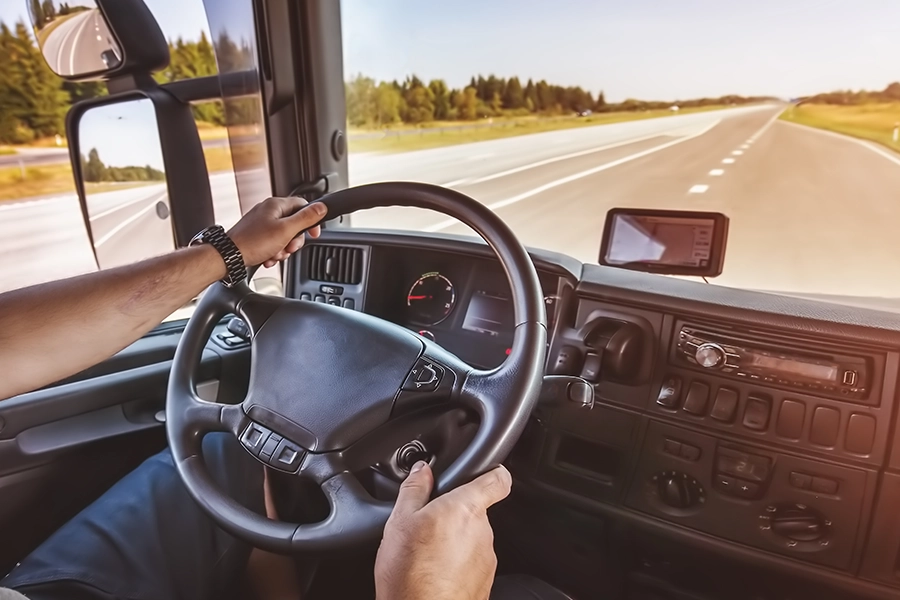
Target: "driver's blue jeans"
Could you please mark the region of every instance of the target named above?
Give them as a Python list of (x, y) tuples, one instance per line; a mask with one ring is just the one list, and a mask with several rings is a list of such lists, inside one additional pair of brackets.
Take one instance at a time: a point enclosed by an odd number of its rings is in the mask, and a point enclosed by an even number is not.
[[(147, 460), (50, 537), (0, 582), (0, 588), (15, 589), (32, 600), (222, 600), (241, 597), (240, 585), (250, 551), (249, 547), (218, 528), (187, 493), (175, 468), (170, 452), (166, 450)], [(211, 473), (221, 490), (248, 508), (264, 515), (263, 468), (229, 434), (210, 434), (204, 439), (203, 454)], [(542, 582), (528, 577), (498, 578), (491, 595), (491, 600), (564, 598)]]
[[(17, 590), (32, 600), (95, 600), (104, 599), (151, 600), (199, 600), (237, 597), (238, 587), (251, 549), (217, 527), (201, 510), (188, 494), (175, 468), (170, 452), (166, 450), (150, 458), (50, 537), (0, 582), (0, 586)], [(212, 476), (223, 491), (245, 506), (264, 515), (263, 468), (229, 434), (210, 434), (204, 439), (203, 454)]]

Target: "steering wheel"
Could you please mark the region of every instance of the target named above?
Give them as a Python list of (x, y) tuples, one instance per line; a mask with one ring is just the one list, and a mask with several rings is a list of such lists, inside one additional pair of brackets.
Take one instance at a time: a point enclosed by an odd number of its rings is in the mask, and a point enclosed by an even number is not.
[[(261, 295), (244, 284), (229, 289), (217, 282), (206, 291), (186, 327), (175, 355), (167, 392), (167, 435), (176, 467), (190, 495), (224, 530), (260, 548), (276, 552), (319, 552), (341, 549), (378, 538), (393, 506), (391, 502), (374, 498), (355, 474), (370, 467), (372, 453), (407, 416), (446, 405), (477, 412), (480, 424), (470, 443), (444, 471), (436, 472), (435, 494), (444, 493), (499, 465), (517, 442), (537, 399), (542, 381), (547, 339), (545, 310), (538, 278), (529, 254), (502, 220), (482, 204), (459, 192), (422, 183), (392, 182), (349, 188), (322, 197), (330, 219), (362, 209), (390, 206), (428, 208), (456, 218), (475, 230), (497, 254), (510, 284), (515, 321), (514, 340), (505, 362), (493, 370), (477, 370), (433, 343), (400, 326), (367, 314), (325, 304)], [(211, 478), (201, 455), (201, 439), (209, 432), (231, 432), (251, 454), (270, 466), (312, 480), (321, 488), (330, 506), (329, 516), (317, 524), (298, 524), (272, 520), (247, 509), (221, 492)], [(196, 394), (196, 374), (203, 350), (216, 324), (227, 314), (239, 315), (249, 326), (253, 343), (248, 395), (240, 404), (230, 405), (201, 401)]]

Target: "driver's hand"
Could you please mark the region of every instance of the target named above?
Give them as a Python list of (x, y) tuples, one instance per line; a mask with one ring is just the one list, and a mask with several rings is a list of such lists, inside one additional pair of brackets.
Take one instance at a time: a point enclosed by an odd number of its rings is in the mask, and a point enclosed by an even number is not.
[(322, 203), (308, 204), (305, 199), (293, 197), (274, 197), (257, 204), (227, 233), (239, 249), (247, 266), (263, 264), (270, 268), (300, 249), (304, 245), (305, 236), (298, 234), (306, 229), (310, 237), (318, 237), (320, 229), (317, 225), (326, 214), (328, 208)]
[(501, 466), (458, 488), (430, 502), (434, 474), (426, 463), (418, 462), (401, 486), (397, 502), (387, 523), (375, 564), (375, 583), (377, 600), (487, 600), (493, 583), (497, 562), (493, 547), (493, 534), (486, 512), (488, 508), (506, 497), (511, 489), (511, 475)]

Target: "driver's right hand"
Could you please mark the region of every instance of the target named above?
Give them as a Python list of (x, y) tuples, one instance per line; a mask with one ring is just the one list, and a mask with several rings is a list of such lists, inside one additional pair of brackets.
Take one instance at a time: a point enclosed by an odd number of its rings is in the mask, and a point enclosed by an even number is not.
[(430, 502), (434, 480), (432, 471), (426, 463), (418, 462), (401, 486), (396, 504), (386, 526), (375, 564), (376, 595), (378, 600), (425, 600), (488, 599), (498, 563), (493, 548), (493, 532), (487, 517), (486, 509), (508, 496), (511, 486), (511, 475), (502, 465)]

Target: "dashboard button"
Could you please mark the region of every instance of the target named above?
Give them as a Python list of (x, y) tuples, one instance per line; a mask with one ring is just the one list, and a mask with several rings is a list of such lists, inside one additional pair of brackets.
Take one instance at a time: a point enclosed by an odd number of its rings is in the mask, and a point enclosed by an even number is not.
[(761, 489), (760, 485), (756, 483), (745, 481), (737, 481), (732, 491), (732, 494), (737, 497), (744, 499), (755, 499), (759, 497)]
[(737, 483), (736, 479), (730, 476), (718, 474), (714, 476), (714, 487), (719, 490), (728, 494), (730, 494)]
[(845, 447), (847, 451), (857, 454), (865, 455), (870, 453), (873, 448), (876, 429), (876, 420), (869, 415), (856, 413), (850, 416), (846, 434)]
[(837, 493), (839, 486), (837, 481), (828, 478), (820, 477), (812, 477), (810, 488), (813, 492), (832, 495)]
[(300, 300), (310, 301), (312, 298), (311, 294), (307, 292), (304, 292), (300, 294)]
[(419, 359), (409, 374), (402, 387), (404, 391), (430, 392), (436, 390), (444, 374), (443, 368), (432, 361), (423, 359)]
[(327, 304), (334, 306), (340, 306), (341, 302), (341, 299), (335, 296), (330, 296), (327, 301)]
[(266, 441), (260, 451), (259, 455), (260, 459), (268, 462), (274, 453), (279, 444), (284, 440), (279, 434), (272, 433)]
[(790, 485), (795, 488), (805, 490), (809, 490), (812, 483), (812, 477), (806, 474), (795, 472), (791, 472), (789, 478)]
[(840, 421), (840, 412), (833, 408), (821, 406), (814, 411), (810, 435), (810, 441), (815, 444), (822, 446), (831, 447), (835, 445), (838, 437)]
[(681, 451), (682, 445), (680, 442), (670, 439), (665, 439), (663, 446), (663, 452), (670, 455), (679, 456)]
[(277, 469), (289, 472), (295, 472), (298, 468), (305, 452), (288, 440), (282, 439), (278, 444), (271, 457), (268, 461), (269, 465)]
[(680, 401), (680, 395), (682, 384), (681, 378), (674, 376), (670, 376), (663, 381), (657, 400), (657, 404), (667, 408), (676, 409)]
[(717, 392), (713, 407), (710, 416), (714, 419), (722, 422), (729, 423), (733, 421), (737, 410), (738, 402), (738, 392), (729, 388), (719, 388)]
[(345, 298), (342, 303), (342, 306), (345, 308), (351, 309), (351, 310), (355, 309), (355, 304), (354, 299), (350, 298)]
[(588, 353), (585, 357), (585, 359), (581, 374), (581, 377), (591, 382), (597, 382), (600, 377), (602, 356), (596, 353)]
[(681, 451), (681, 457), (687, 460), (692, 461), (698, 461), (701, 455), (701, 451), (698, 447), (687, 444), (682, 444)]
[(696, 416), (705, 416), (709, 394), (709, 386), (703, 382), (693, 381), (689, 387), (682, 410)]
[(314, 298), (314, 301), (320, 303), (325, 303), (325, 296), (320, 294), (316, 294)]
[(270, 430), (256, 423), (251, 423), (241, 436), (240, 441), (249, 452), (255, 456), (259, 455), (260, 451), (269, 438), (271, 434)]
[(744, 427), (756, 431), (761, 431), (765, 430), (769, 422), (770, 410), (770, 400), (766, 397), (751, 395), (748, 398), (748, 402), (744, 412), (743, 421)]
[(801, 401), (787, 399), (782, 402), (776, 424), (776, 434), (781, 437), (798, 440), (802, 434), (805, 415), (805, 404)]

